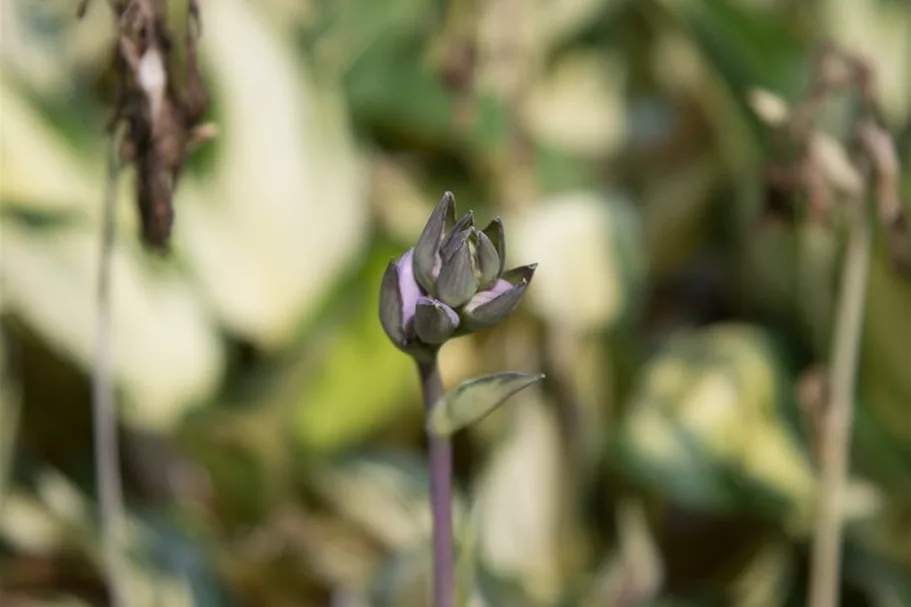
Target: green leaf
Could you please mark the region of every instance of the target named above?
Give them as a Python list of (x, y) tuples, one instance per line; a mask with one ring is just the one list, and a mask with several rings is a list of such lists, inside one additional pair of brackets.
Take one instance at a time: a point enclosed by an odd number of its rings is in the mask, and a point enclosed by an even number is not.
[(414, 365), (410, 358), (394, 347), (380, 325), (377, 315), (381, 277), (394, 248), (382, 246), (372, 251), (363, 269), (356, 274), (356, 284), (340, 290), (344, 296), (331, 308), (337, 311), (321, 322), (337, 322), (338, 330), (332, 335), (301, 392), (295, 398), (295, 429), (300, 443), (306, 450), (326, 452), (348, 447), (393, 419), (418, 399), (419, 395), (414, 377)]
[(436, 404), (430, 416), (428, 426), (431, 431), (439, 435), (449, 435), (483, 418), (516, 393), (543, 378), (544, 374), (530, 374), (514, 372), (505, 372), (475, 378), (464, 382), (446, 394), (442, 400)]
[(772, 518), (788, 518), (794, 529), (805, 529), (814, 499), (815, 482), (807, 453), (787, 412), (792, 406), (789, 373), (780, 348), (769, 333), (758, 327), (741, 323), (720, 323), (708, 328), (678, 334), (646, 365), (629, 402), (624, 424), (612, 446), (616, 451), (611, 459), (632, 477), (683, 504), (716, 512), (729, 512), (742, 508)]

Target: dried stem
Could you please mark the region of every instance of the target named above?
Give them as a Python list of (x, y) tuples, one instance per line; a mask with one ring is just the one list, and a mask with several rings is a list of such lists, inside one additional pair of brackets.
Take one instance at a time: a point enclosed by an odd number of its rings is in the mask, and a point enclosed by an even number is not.
[(838, 603), (843, 527), (843, 498), (849, 459), (858, 356), (862, 332), (867, 279), (871, 247), (871, 231), (861, 200), (851, 200), (846, 253), (842, 276), (831, 361), (832, 367), (831, 399), (823, 420), (821, 443), (821, 476), (818, 505), (818, 515), (812, 555), (809, 607), (836, 607)]
[[(430, 456), (430, 493), (433, 530), (433, 607), (454, 607), (453, 535), (452, 512), (452, 450), (450, 438), (427, 432)], [(422, 393), (427, 414), (442, 399), (444, 392), (436, 356), (428, 360), (417, 361), (421, 381)]]
[(119, 466), (119, 454), (116, 413), (111, 375), (110, 318), (111, 269), (115, 227), (117, 178), (119, 173), (118, 137), (111, 136), (106, 188), (103, 203), (103, 218), (99, 259), (97, 290), (97, 312), (95, 334), (95, 356), (92, 381), (93, 427), (94, 432), (97, 497), (99, 503), (106, 574), (111, 606), (124, 607), (129, 605), (122, 550), (125, 521), (122, 487)]

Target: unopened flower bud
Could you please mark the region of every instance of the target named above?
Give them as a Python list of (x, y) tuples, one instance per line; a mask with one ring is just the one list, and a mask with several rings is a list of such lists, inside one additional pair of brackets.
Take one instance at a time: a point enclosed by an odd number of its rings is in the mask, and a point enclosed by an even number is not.
[(414, 327), (418, 338), (425, 343), (433, 345), (442, 344), (454, 334), (460, 323), (459, 315), (451, 308), (442, 302), (428, 297), (422, 297), (418, 302), (416, 310)]
[(478, 280), (473, 267), (470, 248), (468, 238), (464, 238), (448, 259), (444, 256), (444, 260), (437, 283), (437, 294), (439, 299), (453, 307), (463, 306), (478, 290)]
[(462, 309), (462, 315), (466, 330), (475, 330), (484, 328), (497, 324), (509, 315), (517, 306), (521, 300), (534, 273), (537, 264), (533, 264), (508, 271), (489, 289), (477, 292)]
[(497, 273), (498, 276), (504, 272), (506, 257), (504, 228), (501, 220), (498, 216), (481, 232), (489, 239), (497, 251), (499, 263)]
[(504, 272), (506, 252), (504, 230), (499, 217), (482, 230), (475, 229), (472, 211), (456, 220), (454, 197), (447, 191), (436, 205), (415, 247), (390, 263), (383, 278), (380, 307), (380, 317), (384, 330), (397, 347), (412, 354), (434, 350), (451, 337), (494, 325), (508, 316), (520, 302), (534, 273), (535, 265), (525, 266)]
[(440, 251), (444, 236), (451, 231), (455, 223), (455, 209), (454, 198), (450, 192), (446, 192), (439, 201), (427, 222), (414, 249), (414, 273), (418, 282), (427, 293), (433, 293), (436, 278), (439, 274), (441, 262)]
[(480, 288), (484, 289), (493, 285), (496, 281), (501, 272), (501, 262), (496, 247), (487, 235), (481, 231), (476, 232), (477, 241), (476, 248), (478, 264), (478, 268), (480, 276)]
[(412, 327), (418, 301), (422, 294), (420, 287), (416, 281), (413, 270), (413, 250), (409, 250), (399, 258), (390, 262), (384, 275), (381, 288), (380, 305), (380, 320), (385, 331), (392, 341), (400, 348), (406, 348), (409, 344), (409, 335)]

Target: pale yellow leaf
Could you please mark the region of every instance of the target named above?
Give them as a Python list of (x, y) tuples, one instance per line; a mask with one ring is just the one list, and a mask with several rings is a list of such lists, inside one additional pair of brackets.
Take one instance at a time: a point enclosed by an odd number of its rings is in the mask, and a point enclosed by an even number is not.
[(579, 154), (596, 157), (610, 155), (622, 145), (626, 137), (625, 71), (621, 63), (614, 58), (579, 53), (564, 59), (534, 86), (525, 109), (525, 120), (530, 130), (541, 141)]
[[(210, 397), (219, 384), (224, 363), (221, 341), (204, 306), (179, 274), (150, 267), (136, 256), (136, 247), (118, 246), (112, 260), (112, 316), (110, 338), (115, 383), (124, 388), (123, 413), (127, 421), (151, 429), (168, 429), (185, 413), (188, 407)], [(31, 229), (13, 221), (6, 221), (3, 226), (2, 258), (0, 265), (4, 279), (4, 299), (8, 309), (44, 337), (52, 347), (75, 360), (82, 368), (89, 369), (93, 365), (99, 235), (91, 226), (75, 226), (52, 230)]]
[(513, 427), (510, 435), (497, 449), (484, 473), (479, 487), (480, 533), (478, 542), (481, 560), (497, 574), (517, 580), (532, 597), (543, 601), (552, 600), (560, 587), (561, 579), (558, 561), (561, 482), (560, 436), (553, 412), (534, 391), (528, 390), (516, 397)]
[[(633, 264), (632, 259), (623, 259), (618, 241), (620, 231), (632, 231), (631, 240), (637, 240), (636, 228), (620, 220), (625, 212), (623, 201), (603, 198), (593, 193), (581, 191), (563, 194), (526, 209), (519, 216), (506, 218), (507, 244), (510, 265), (538, 262), (538, 267), (526, 298), (530, 308), (553, 323), (580, 331), (593, 331), (611, 326), (625, 310), (631, 293), (623, 263)], [(630, 275), (636, 271), (632, 265)]]
[(237, 0), (223, 0), (215, 11), (206, 13), (206, 33), (201, 39), (211, 87), (220, 100), (219, 153), (213, 174), (198, 186), (199, 203), (183, 209), (181, 239), (215, 310), (234, 331), (268, 348), (286, 344), (301, 321), (307, 317), (341, 271), (360, 253), (368, 221), (362, 169), (348, 129), (341, 92), (324, 83), (316, 84), (287, 33), (270, 25), (257, 5)]

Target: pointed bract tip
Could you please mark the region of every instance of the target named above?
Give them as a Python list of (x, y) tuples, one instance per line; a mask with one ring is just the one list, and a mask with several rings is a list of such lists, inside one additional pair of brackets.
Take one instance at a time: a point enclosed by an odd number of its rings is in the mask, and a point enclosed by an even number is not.
[(445, 224), (450, 225), (456, 219), (455, 202), (455, 197), (450, 191), (446, 191), (435, 206), (434, 213), (439, 215), (443, 220)]
[[(503, 290), (500, 281), (495, 289), (485, 292), (478, 293), (465, 307), (462, 312), (466, 329), (475, 330), (492, 326), (499, 323), (512, 313), (523, 297), (527, 289), (528, 281), (523, 278), (519, 283)], [(501, 279), (501, 282), (509, 285), (508, 281)]]
[(523, 279), (526, 283), (530, 283), (535, 273), (537, 264), (528, 264), (530, 265), (521, 266), (513, 268), (503, 273), (500, 277), (514, 285), (518, 285)]
[(476, 246), (476, 254), (481, 277), (480, 284), (480, 289), (486, 289), (494, 284), (498, 278), (501, 270), (502, 262), (499, 254), (495, 245), (485, 232), (476, 230), (474, 232), (477, 239)]
[(460, 323), (460, 319), (453, 309), (441, 302), (424, 296), (418, 303), (415, 318), (415, 330), (420, 340), (426, 344), (435, 345), (441, 345), (454, 334)]
[(477, 291), (479, 284), (478, 278), (475, 274), (471, 258), (471, 254), (467, 237), (459, 240), (459, 244), (454, 249), (448, 258), (444, 254), (444, 261), (437, 282), (437, 295), (440, 301), (454, 308), (459, 307), (468, 301)]
[(446, 192), (435, 206), (422, 231), (414, 250), (414, 270), (417, 281), (426, 292), (432, 293), (435, 289), (435, 279), (438, 272), (438, 258), (441, 245), (446, 234), (455, 222), (455, 215), (454, 200), (450, 193)]

